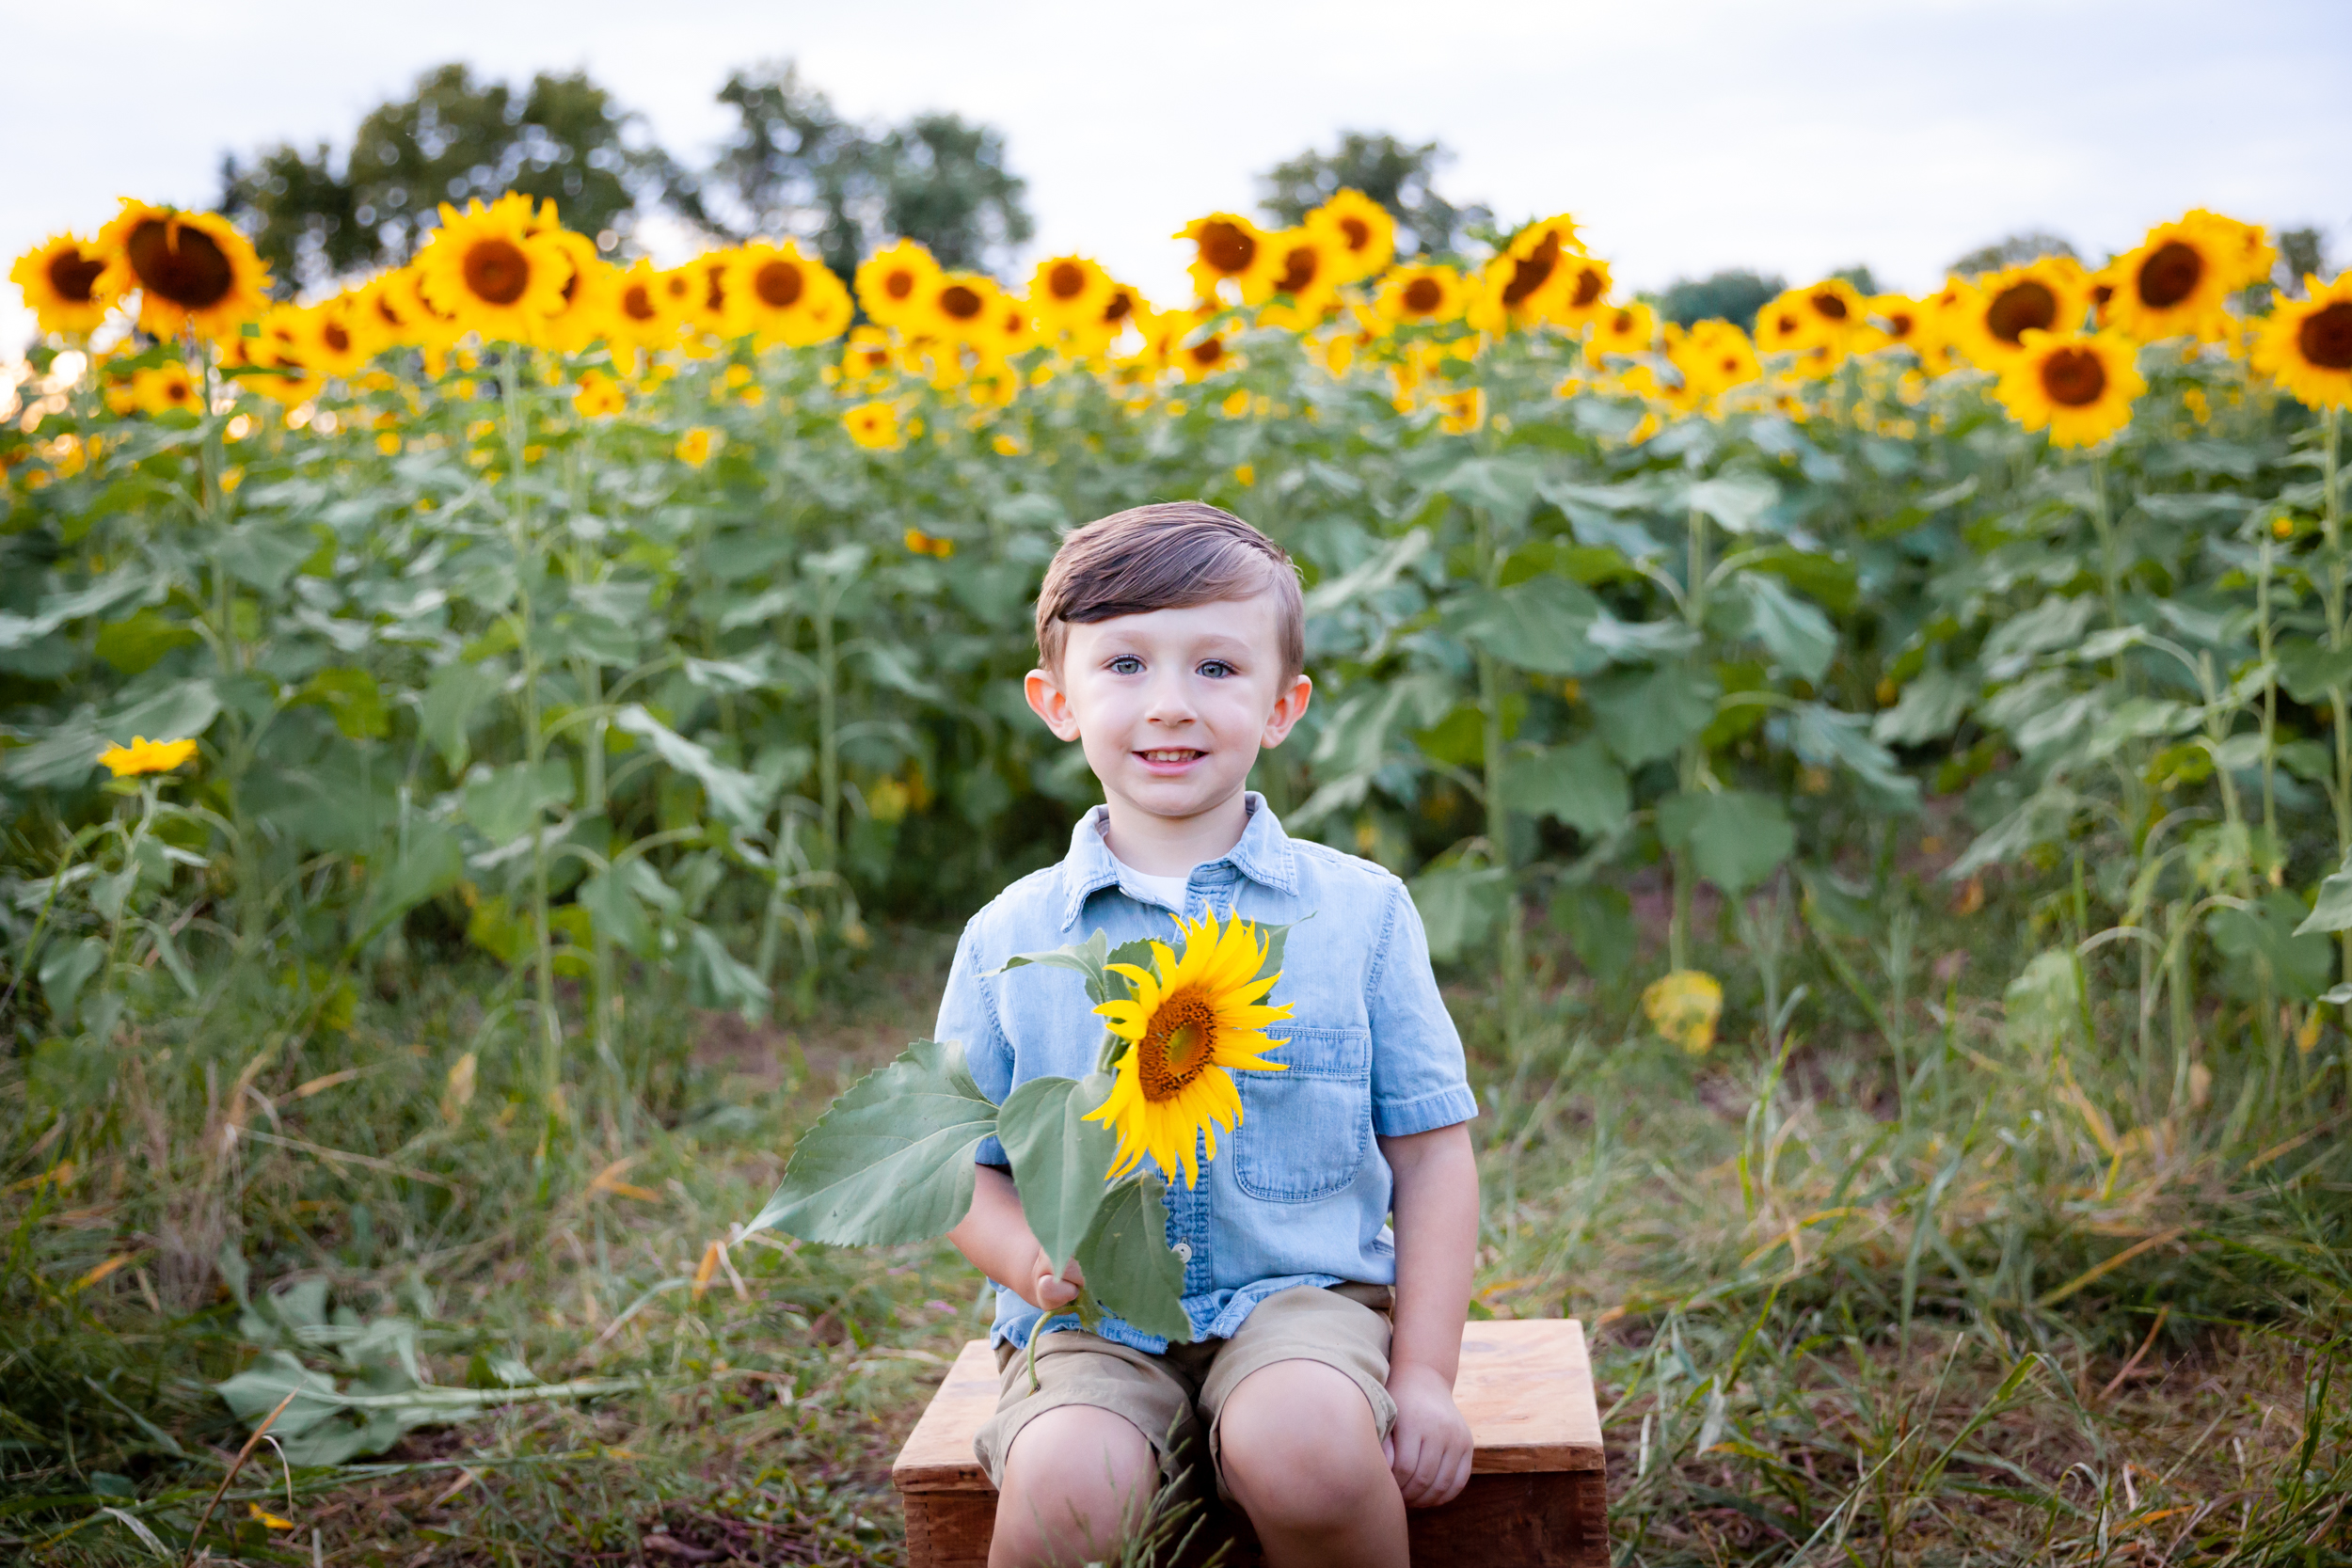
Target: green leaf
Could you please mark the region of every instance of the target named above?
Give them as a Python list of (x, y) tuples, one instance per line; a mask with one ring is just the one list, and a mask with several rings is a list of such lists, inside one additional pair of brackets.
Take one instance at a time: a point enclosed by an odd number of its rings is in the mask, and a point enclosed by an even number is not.
[(1747, 533), (1755, 531), (1767, 512), (1779, 500), (1779, 489), (1772, 480), (1759, 473), (1733, 471), (1690, 484), (1680, 498), (1684, 506), (1706, 515), (1732, 533)]
[(2309, 914), (2294, 928), (2293, 935), (2299, 937), (2312, 933), (2334, 933), (2352, 928), (2352, 868), (2330, 875), (2321, 883)]
[(1427, 871), (1409, 884), (1411, 898), (1423, 922), (1432, 960), (1449, 961), (1484, 936), (1502, 914), (1510, 893), (1506, 869), (1455, 865)]
[(198, 633), (152, 605), (139, 610), (128, 618), (103, 626), (97, 635), (94, 651), (100, 659), (128, 676), (143, 673), (174, 648), (200, 642)]
[(311, 676), (294, 701), (298, 704), (315, 704), (326, 707), (338, 730), (349, 739), (382, 737), (389, 729), (389, 715), (375, 679), (367, 670), (354, 667), (336, 667), (321, 670)]
[(126, 743), (138, 735), (154, 740), (200, 736), (221, 710), (220, 695), (209, 679), (194, 678), (171, 685), (101, 718), (86, 710), (58, 724), (41, 740), (7, 752), (0, 771), (9, 782), (33, 788), (83, 784), (99, 768), (98, 754), (110, 744)]
[(648, 743), (664, 763), (694, 778), (702, 785), (713, 811), (738, 828), (755, 831), (764, 824), (769, 793), (753, 774), (720, 764), (707, 748), (672, 731), (641, 705), (630, 704), (618, 710), (613, 719), (614, 727)]
[(1555, 893), (1549, 911), (1552, 925), (1565, 935), (1572, 951), (1590, 974), (1613, 977), (1629, 972), (1636, 955), (1637, 928), (1633, 919), (1629, 895), (1622, 890), (1605, 883), (1563, 883)]
[(424, 902), (457, 885), (465, 871), (459, 835), (448, 823), (419, 816), (406, 824), (406, 842), (388, 867), (371, 866), (366, 898), (356, 923), (352, 945), (360, 946)]
[(1534, 502), (1541, 469), (1527, 458), (1509, 455), (1466, 457), (1433, 487), (1472, 507), (1485, 509), (1501, 524), (1512, 527), (1525, 518)]
[(61, 626), (87, 615), (103, 615), (118, 606), (163, 590), (160, 580), (137, 569), (111, 572), (87, 588), (49, 598), (31, 615), (0, 610), (0, 652), (27, 647), (51, 636)]
[(771, 988), (757, 973), (733, 956), (718, 933), (697, 923), (689, 929), (689, 959), (686, 968), (698, 1005), (739, 1010), (749, 1019), (772, 999)]
[(1606, 613), (1593, 594), (1564, 577), (1547, 575), (1498, 591), (1473, 590), (1459, 595), (1448, 609), (1446, 620), (1456, 634), (1505, 663), (1544, 673), (1575, 677), (1594, 673), (1608, 665), (1608, 654), (1591, 641), (1590, 630)]
[(618, 876), (608, 870), (584, 879), (575, 895), (577, 902), (590, 912), (596, 934), (625, 951), (645, 957), (651, 954), (655, 937), (654, 927), (642, 907)]
[(1013, 955), (998, 969), (987, 972), (990, 978), (1022, 967), (1036, 965), (1069, 970), (1084, 975), (1089, 998), (1098, 1006), (1112, 999), (1111, 977), (1105, 968), (1108, 958), (1107, 933), (1099, 928), (1085, 941), (1051, 950)]
[(1113, 1085), (1110, 1077), (1097, 1072), (1081, 1081), (1059, 1077), (1037, 1078), (1014, 1089), (998, 1111), (996, 1132), (1008, 1154), (1025, 1218), (1057, 1272), (1072, 1259), (1088, 1234), (1107, 1194), (1107, 1172), (1118, 1152), (1117, 1132), (1106, 1123), (1084, 1119), (1105, 1101)]
[(2290, 639), (2278, 643), (2276, 655), (2280, 681), (2296, 702), (2308, 705), (2319, 704), (2332, 689), (2352, 689), (2352, 647), (2334, 651), (2318, 641)]
[(307, 527), (289, 527), (255, 518), (230, 529), (215, 550), (215, 558), (227, 574), (270, 596), (278, 594), (293, 573), (318, 549), (318, 537)]
[(465, 768), (469, 755), (469, 729), (476, 711), (503, 686), (502, 673), (493, 667), (457, 660), (436, 669), (421, 696), (419, 723), (424, 736), (439, 752), (453, 774)]
[(1780, 667), (1806, 681), (1818, 681), (1829, 666), (1836, 651), (1836, 632), (1820, 610), (1793, 596), (1772, 578), (1752, 573), (1738, 579), (1738, 586), (1746, 598), (1749, 619), (1748, 630)]
[(895, 1061), (856, 1083), (799, 1139), (781, 1185), (746, 1229), (774, 1227), (803, 1238), (836, 1245), (884, 1245), (924, 1241), (943, 1234), (961, 1221), (970, 1205), (975, 1185), (973, 1157), (980, 1142), (997, 1129), (997, 1108), (979, 1092), (955, 1042), (916, 1040)]
[(93, 935), (74, 942), (52, 944), (43, 955), (38, 970), (40, 986), (54, 1017), (63, 1024), (70, 1025), (82, 989), (103, 964), (106, 951), (104, 940)]
[(1597, 738), (1587, 738), (1562, 747), (1516, 749), (1504, 762), (1503, 797), (1508, 808), (1532, 815), (1551, 816), (1589, 837), (1598, 837), (1615, 828), (1630, 811), (1630, 792), (1628, 777)]
[(1179, 1342), (1190, 1340), (1190, 1325), (1182, 1307), (1184, 1264), (1167, 1245), (1163, 1180), (1148, 1171), (1119, 1182), (1099, 1208), (1092, 1226), (1076, 1253), (1089, 1292), (1107, 1309), (1140, 1331)]
[(502, 846), (518, 838), (538, 824), (543, 810), (570, 804), (574, 781), (568, 765), (552, 757), (537, 764), (515, 763), (468, 784), (463, 794), (464, 814), (493, 846)]
[(1978, 684), (1971, 675), (1954, 673), (1939, 666), (1927, 669), (1903, 689), (1895, 705), (1878, 714), (1872, 723), (1871, 736), (1883, 745), (1918, 745), (1948, 736), (1965, 716), (1975, 697)]
[(2237, 983), (2233, 989), (2247, 1000), (2260, 999), (2266, 986), (2273, 996), (2302, 1001), (2315, 1000), (2333, 977), (2333, 943), (2321, 932), (2303, 930), (2308, 919), (2299, 897), (2284, 889), (2269, 889), (2244, 908), (2216, 908), (2207, 918), (2207, 928)]
[(1660, 837), (1672, 847), (1687, 852), (1699, 874), (1726, 892), (1737, 895), (1762, 881), (1794, 851), (1794, 829), (1779, 803), (1768, 797), (1740, 790), (1716, 793), (1685, 793), (1669, 798), (1657, 808)]
[(1798, 704), (1789, 717), (1789, 745), (1800, 760), (1816, 767), (1839, 767), (1852, 774), (1869, 790), (1887, 805), (1907, 809), (1915, 805), (1920, 788), (1915, 780), (1901, 772), (1891, 753), (1870, 737), (1868, 720), (1858, 714), (1847, 713), (1818, 703)]
[(1714, 714), (1721, 685), (1711, 673), (1670, 664), (1653, 669), (1613, 673), (1588, 684), (1583, 691), (1605, 744), (1629, 768), (1674, 754), (1685, 741), (1704, 728)]

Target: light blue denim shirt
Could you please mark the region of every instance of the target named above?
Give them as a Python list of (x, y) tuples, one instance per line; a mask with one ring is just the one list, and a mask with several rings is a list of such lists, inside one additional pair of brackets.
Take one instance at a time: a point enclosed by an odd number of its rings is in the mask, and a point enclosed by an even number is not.
[[(1260, 795), (1249, 793), (1248, 827), (1232, 851), (1190, 873), (1184, 914), (1233, 911), (1260, 924), (1296, 923), (1287, 938), (1281, 980), (1268, 1001), (1292, 1006), (1293, 1017), (1266, 1032), (1288, 1042), (1269, 1053), (1283, 1072), (1235, 1072), (1244, 1116), (1188, 1190), (1178, 1172), (1168, 1187), (1168, 1242), (1184, 1260), (1184, 1303), (1196, 1339), (1231, 1337), (1258, 1302), (1293, 1286), (1395, 1282), (1391, 1170), (1375, 1140), (1457, 1125), (1477, 1114), (1459, 1037), (1434, 982), (1422, 925), (1401, 880), (1377, 865), (1318, 844), (1289, 838)], [(979, 1089), (999, 1103), (1018, 1085), (1041, 1076), (1083, 1077), (1092, 1070), (1104, 1031), (1076, 973), (1037, 966), (992, 976), (1010, 956), (1082, 940), (1100, 927), (1112, 943), (1174, 934), (1167, 905), (1122, 875), (1104, 838), (1104, 808), (1097, 807), (1076, 825), (1067, 858), (1009, 886), (968, 923), (958, 948), (933, 1036), (961, 1043)], [(1000, 1283), (992, 1340), (1025, 1345), (1041, 1314)], [(1100, 1329), (1106, 1338), (1157, 1354), (1168, 1342), (1110, 1317)], [(980, 1164), (1009, 1163), (993, 1137), (980, 1145)]]

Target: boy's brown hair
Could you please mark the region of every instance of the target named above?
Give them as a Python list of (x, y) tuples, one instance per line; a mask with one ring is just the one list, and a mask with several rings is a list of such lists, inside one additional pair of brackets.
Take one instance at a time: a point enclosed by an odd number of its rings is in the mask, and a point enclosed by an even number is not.
[(1058, 672), (1070, 623), (1088, 624), (1131, 614), (1254, 596), (1271, 591), (1276, 596), (1278, 641), (1286, 684), (1304, 671), (1303, 603), (1296, 570), (1282, 547), (1243, 519), (1201, 501), (1178, 501), (1143, 505), (1089, 522), (1065, 538), (1048, 568), (1036, 607), (1036, 637), (1042, 669)]

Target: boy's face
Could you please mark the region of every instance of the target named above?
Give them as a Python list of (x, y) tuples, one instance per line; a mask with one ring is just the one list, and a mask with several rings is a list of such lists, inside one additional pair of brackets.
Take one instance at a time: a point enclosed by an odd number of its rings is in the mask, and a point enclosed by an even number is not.
[(1279, 653), (1277, 600), (1267, 594), (1069, 626), (1059, 671), (1030, 671), (1025, 685), (1028, 702), (1059, 738), (1081, 741), (1088, 763), (1108, 796), (1153, 816), (1183, 819), (1213, 810), (1241, 790), (1261, 749), (1279, 745), (1307, 708), (1311, 684), (1303, 674), (1286, 679)]

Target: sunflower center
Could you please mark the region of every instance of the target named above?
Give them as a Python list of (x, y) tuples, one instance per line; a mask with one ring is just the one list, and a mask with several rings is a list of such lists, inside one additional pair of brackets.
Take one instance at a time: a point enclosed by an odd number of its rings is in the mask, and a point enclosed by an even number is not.
[(723, 264), (713, 264), (707, 270), (705, 307), (709, 312), (716, 313), (724, 309), (725, 304), (723, 275)]
[(1104, 310), (1102, 320), (1104, 325), (1116, 324), (1126, 319), (1134, 309), (1135, 304), (1134, 296), (1126, 290), (1122, 289), (1116, 292)]
[(2333, 302), (2306, 317), (2297, 329), (2297, 345), (2304, 359), (2320, 368), (2337, 372), (2352, 370), (2352, 302), (2339, 301)]
[(162, 393), (167, 401), (177, 404), (186, 402), (191, 394), (191, 388), (186, 382), (175, 379), (167, 383)]
[(528, 257), (518, 245), (506, 239), (492, 237), (476, 242), (466, 253), (461, 273), (470, 293), (493, 306), (511, 306), (522, 297), (530, 283), (531, 264)]
[(1515, 308), (1543, 286), (1556, 268), (1560, 247), (1557, 234), (1547, 231), (1529, 255), (1515, 261), (1513, 277), (1502, 292), (1502, 300), (1506, 307)]
[(1576, 309), (1589, 307), (1598, 299), (1604, 289), (1604, 280), (1597, 269), (1588, 267), (1581, 270), (1578, 277), (1572, 302)]
[(648, 291), (643, 283), (630, 285), (622, 292), (621, 305), (622, 312), (635, 322), (646, 322), (655, 319), (657, 311)]
[(1223, 348), (1220, 338), (1211, 337), (1187, 348), (1185, 352), (1195, 363), (1204, 368), (1213, 368), (1223, 358)]
[(1305, 292), (1313, 282), (1319, 271), (1320, 256), (1312, 245), (1299, 245), (1291, 249), (1285, 259), (1284, 270), (1277, 285), (1278, 292), (1296, 295)]
[(1087, 279), (1084, 270), (1073, 262), (1065, 261), (1056, 264), (1048, 270), (1047, 280), (1048, 293), (1057, 299), (1064, 301), (1075, 300), (1084, 293)]
[(234, 272), (229, 258), (212, 235), (191, 226), (175, 226), (161, 217), (141, 221), (129, 235), (124, 248), (143, 287), (185, 310), (208, 309), (225, 297), (234, 284)]
[(2158, 247), (2141, 265), (2137, 280), (2140, 300), (2151, 309), (2169, 309), (2190, 296), (2197, 289), (2204, 269), (2203, 260), (2194, 247), (2175, 239)]
[(1986, 327), (1996, 340), (2017, 346), (2025, 330), (2048, 330), (2058, 319), (2058, 304), (2056, 294), (2046, 284), (2029, 278), (2005, 288), (1990, 302), (1986, 313)]
[(772, 261), (763, 265), (754, 277), (755, 291), (763, 303), (775, 309), (788, 309), (800, 300), (805, 285), (801, 269), (789, 261)]
[(1415, 314), (1426, 314), (1434, 312), (1441, 303), (1442, 289), (1436, 279), (1426, 277), (1414, 278), (1403, 292), (1402, 301), (1407, 310)]
[(1889, 315), (1887, 319), (1890, 336), (1897, 339), (1904, 339), (1912, 334), (1915, 325), (1915, 318), (1909, 312), (1896, 312)]
[(900, 267), (885, 275), (882, 285), (882, 292), (893, 300), (904, 300), (913, 293), (916, 280), (912, 271)]
[(1810, 302), (1815, 311), (1825, 319), (1843, 322), (1849, 318), (1850, 311), (1843, 299), (1833, 292), (1823, 291), (1811, 296)]
[(1163, 1001), (1136, 1049), (1138, 1078), (1147, 1100), (1157, 1102), (1174, 1099), (1213, 1066), (1216, 1033), (1215, 1017), (1206, 1002), (1196, 994), (1184, 993)]
[(104, 269), (104, 261), (87, 255), (76, 248), (60, 249), (51, 260), (47, 269), (48, 278), (53, 289), (61, 299), (73, 304), (90, 304), (92, 285)]
[(1201, 225), (1197, 240), (1200, 256), (1216, 272), (1230, 277), (1248, 270), (1256, 256), (1257, 242), (1231, 221), (1216, 220)]
[(351, 345), (350, 334), (340, 322), (328, 321), (323, 327), (321, 336), (324, 341), (338, 355), (349, 352)]
[(981, 309), (982, 302), (977, 292), (966, 285), (958, 283), (949, 285), (940, 293), (939, 307), (944, 313), (960, 322), (968, 322), (977, 317)]
[(2082, 408), (2096, 403), (2107, 387), (2107, 373), (2098, 355), (2085, 348), (2067, 347), (2056, 350), (2043, 360), (2040, 372), (2042, 388), (2054, 404), (2072, 408)]

